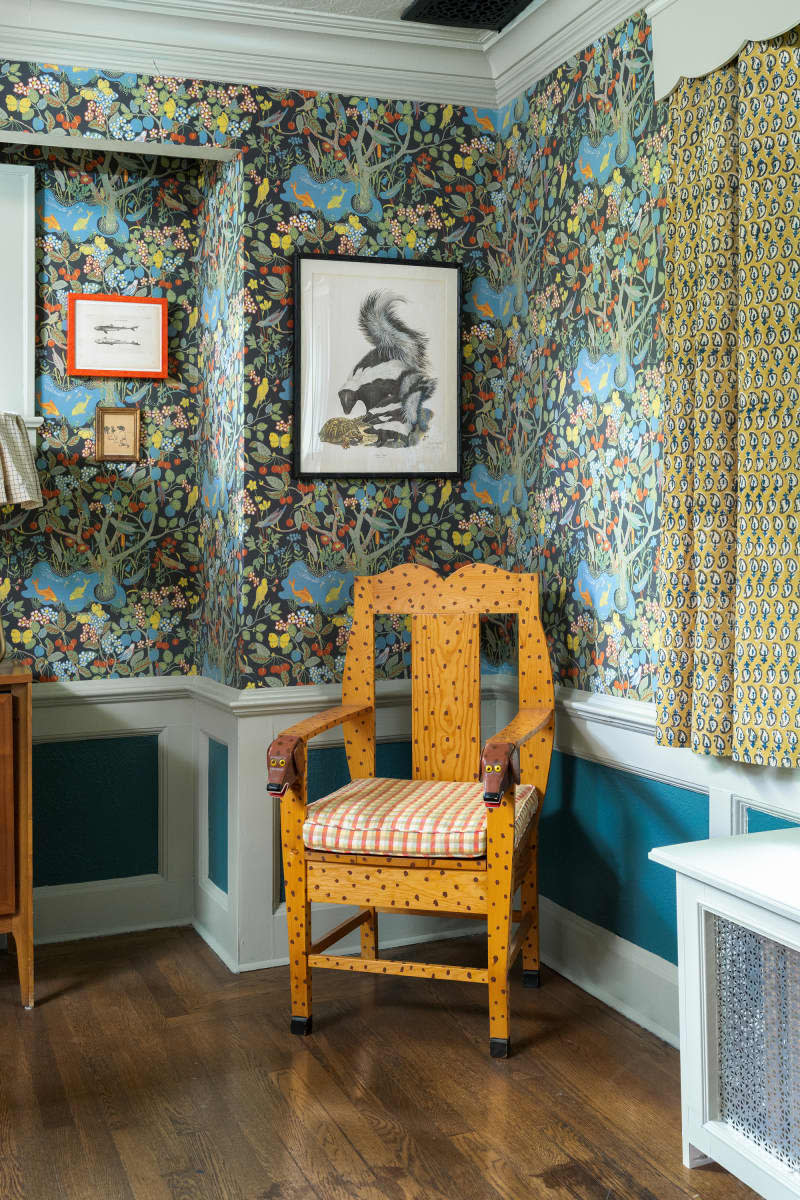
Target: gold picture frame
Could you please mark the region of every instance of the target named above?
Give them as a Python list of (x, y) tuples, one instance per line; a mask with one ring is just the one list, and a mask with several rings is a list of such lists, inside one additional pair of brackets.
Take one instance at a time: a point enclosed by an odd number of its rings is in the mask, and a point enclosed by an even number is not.
[(98, 405), (95, 414), (95, 458), (99, 461), (138, 461), (140, 456), (140, 409), (136, 407), (106, 406)]

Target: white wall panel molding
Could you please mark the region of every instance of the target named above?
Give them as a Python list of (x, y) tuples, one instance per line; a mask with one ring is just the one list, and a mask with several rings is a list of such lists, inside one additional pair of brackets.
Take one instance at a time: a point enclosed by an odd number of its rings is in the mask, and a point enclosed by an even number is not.
[(701, 77), (733, 59), (748, 41), (770, 39), (800, 24), (800, 0), (760, 0), (756, 5), (748, 0), (654, 0), (646, 8), (652, 24), (654, 55), (654, 82), (656, 99), (661, 99), (673, 90), (680, 78)]
[[(196, 676), (38, 684), (34, 691), (34, 742), (158, 732), (161, 746), (161, 861), (158, 875), (36, 889), (37, 938), (42, 942), (192, 922), (214, 951), (235, 972), (286, 962), (286, 913), (277, 896), (277, 806), (264, 790), (264, 756), (270, 740), (285, 727), (339, 700), (338, 685), (237, 690)], [(793, 772), (748, 767), (654, 746), (655, 708), (639, 702), (558, 688), (556, 747), (566, 753), (708, 795), (709, 833), (717, 837), (745, 831), (748, 811), (758, 809), (800, 821), (800, 787)], [(542, 901), (543, 960), (589, 992), (673, 1044), (677, 1037), (677, 986), (672, 965), (544, 899)], [(208, 736), (226, 744), (229, 752), (228, 893), (223, 893), (207, 880), (207, 854), (202, 854), (202, 828), (207, 822), (207, 789), (204, 783)], [(406, 679), (377, 684), (377, 724), (379, 741), (410, 738), (410, 685)], [(383, 939), (386, 946), (472, 932), (481, 927), (464, 921), (438, 922), (405, 916), (383, 920)], [(516, 678), (491, 674), (482, 681), (482, 724), (486, 735), (504, 725), (516, 707)], [(324, 931), (342, 917), (335, 905), (317, 910), (314, 930)], [(314, 741), (315, 746), (341, 744), (341, 730), (332, 730)]]
[[(36, 697), (33, 721), (33, 743), (154, 734), (159, 736), (159, 873), (129, 878), (40, 887), (34, 891), (34, 920), (36, 942), (58, 941), (184, 923), (191, 921), (194, 860), (192, 805), (195, 787), (195, 737), (191, 722), (191, 707), (164, 688), (161, 696), (149, 695), (146, 700), (118, 696), (115, 704), (99, 698), (91, 702), (73, 696), (72, 701), (48, 705), (46, 696)], [(52, 685), (37, 685), (33, 692), (42, 692)], [(105, 784), (113, 789), (113, 778)]]

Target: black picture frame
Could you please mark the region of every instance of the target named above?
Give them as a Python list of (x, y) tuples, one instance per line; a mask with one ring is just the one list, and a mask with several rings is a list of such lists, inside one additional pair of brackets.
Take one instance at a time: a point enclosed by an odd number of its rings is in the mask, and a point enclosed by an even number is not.
[[(293, 393), (293, 478), (304, 480), (334, 478), (357, 480), (368, 479), (425, 478), (460, 479), (463, 471), (462, 450), (462, 377), (463, 269), (460, 262), (442, 261), (430, 258), (396, 259), (380, 256), (296, 253), (293, 260), (294, 332)], [(317, 265), (329, 262), (338, 262), (352, 265), (355, 274), (367, 264), (372, 271), (377, 267), (386, 269), (389, 287), (397, 269), (418, 267), (453, 273), (455, 296), (453, 328), (446, 331), (455, 341), (453, 396), (449, 403), (453, 405), (455, 464), (454, 469), (414, 469), (414, 462), (409, 460), (415, 446), (410, 445), (404, 455), (403, 467), (395, 470), (386, 469), (384, 462), (373, 471), (342, 467), (338, 469), (304, 469), (302, 443), (304, 409), (303, 380), (303, 328), (302, 277), (303, 263), (308, 261)]]

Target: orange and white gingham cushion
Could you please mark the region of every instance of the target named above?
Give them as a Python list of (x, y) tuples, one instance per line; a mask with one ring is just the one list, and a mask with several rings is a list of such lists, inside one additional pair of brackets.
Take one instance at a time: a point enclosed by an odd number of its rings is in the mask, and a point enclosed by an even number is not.
[[(304, 845), (309, 849), (343, 853), (430, 857), (484, 857), (486, 853), (487, 810), (483, 800), (483, 785), (479, 782), (446, 782), (367, 778), (355, 780), (308, 807), (303, 832)], [(530, 784), (516, 787), (515, 814), (515, 841), (519, 842), (538, 805), (538, 792)]]

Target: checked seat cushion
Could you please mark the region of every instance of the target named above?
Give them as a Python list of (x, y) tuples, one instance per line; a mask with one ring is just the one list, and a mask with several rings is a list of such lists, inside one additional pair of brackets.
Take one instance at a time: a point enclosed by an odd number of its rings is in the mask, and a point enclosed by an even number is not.
[[(330, 852), (390, 855), (412, 857), (480, 858), (486, 855), (487, 810), (483, 800), (483, 785), (479, 782), (451, 782), (367, 778), (354, 780), (330, 795), (308, 806), (303, 829), (304, 844), (308, 849)], [(515, 843), (519, 843), (538, 806), (539, 794), (532, 785), (517, 785), (515, 797)]]

